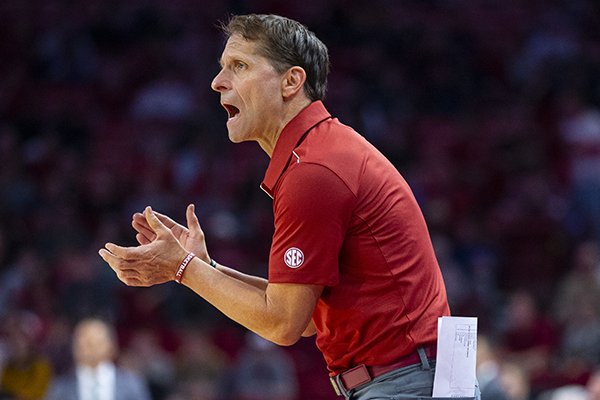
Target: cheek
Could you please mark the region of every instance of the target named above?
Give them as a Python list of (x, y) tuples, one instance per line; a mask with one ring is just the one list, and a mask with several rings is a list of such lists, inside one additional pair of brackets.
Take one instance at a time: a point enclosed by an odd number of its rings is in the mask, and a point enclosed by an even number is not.
[(261, 100), (260, 106), (264, 109), (269, 112), (278, 112), (281, 107), (282, 98), (278, 89), (278, 88), (273, 85), (265, 85), (262, 89), (260, 95), (258, 96)]
[(254, 101), (267, 102), (271, 102), (275, 101), (281, 97), (281, 87), (280, 80), (272, 77), (267, 77), (263, 79), (259, 79), (255, 80), (247, 92), (252, 94), (251, 95)]

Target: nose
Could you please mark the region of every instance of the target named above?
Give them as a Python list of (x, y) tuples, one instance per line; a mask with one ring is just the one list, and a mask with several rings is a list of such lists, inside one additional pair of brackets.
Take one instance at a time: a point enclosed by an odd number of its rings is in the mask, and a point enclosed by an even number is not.
[(214, 91), (218, 92), (221, 92), (227, 89), (230, 85), (229, 81), (226, 78), (224, 69), (221, 69), (219, 73), (215, 76), (211, 83), (211, 87)]

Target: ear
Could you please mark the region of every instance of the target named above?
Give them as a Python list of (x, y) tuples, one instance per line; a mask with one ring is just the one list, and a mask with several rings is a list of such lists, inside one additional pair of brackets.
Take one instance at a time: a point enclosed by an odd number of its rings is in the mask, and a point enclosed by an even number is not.
[(282, 95), (285, 100), (292, 97), (298, 93), (303, 90), (303, 87), (306, 80), (306, 74), (305, 70), (301, 67), (297, 66), (293, 66), (286, 71), (283, 76), (282, 83)]

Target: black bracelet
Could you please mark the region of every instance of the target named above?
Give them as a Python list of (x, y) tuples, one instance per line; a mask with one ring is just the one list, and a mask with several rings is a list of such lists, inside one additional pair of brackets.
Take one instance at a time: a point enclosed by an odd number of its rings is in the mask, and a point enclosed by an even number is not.
[(215, 260), (211, 258), (210, 261), (210, 265), (215, 268), (217, 268), (217, 264)]

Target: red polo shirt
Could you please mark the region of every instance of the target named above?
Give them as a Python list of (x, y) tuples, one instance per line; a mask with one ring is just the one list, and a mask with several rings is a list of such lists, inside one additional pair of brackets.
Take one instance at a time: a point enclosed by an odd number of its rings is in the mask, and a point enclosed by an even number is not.
[(322, 352), (331, 373), (338, 373), (362, 363), (372, 366), (387, 365), (414, 351), (419, 344), (435, 342), (437, 338), (437, 318), (449, 314), (445, 288), (422, 213), (408, 185), (399, 173), (383, 155), (354, 130), (331, 117), (321, 102), (317, 101), (305, 109), (284, 128), (278, 141), (261, 187), (273, 198), (275, 228), (269, 262), (269, 282), (325, 285), (324, 291), (317, 304), (313, 317), (317, 330), (317, 345)]

